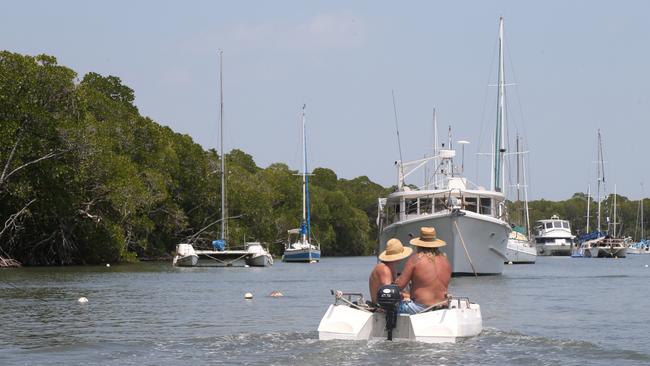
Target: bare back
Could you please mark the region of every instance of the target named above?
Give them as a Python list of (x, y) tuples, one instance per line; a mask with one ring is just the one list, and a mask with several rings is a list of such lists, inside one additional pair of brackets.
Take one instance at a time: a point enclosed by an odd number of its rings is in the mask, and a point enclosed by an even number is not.
[(380, 261), (374, 268), (370, 275), (369, 280), (369, 285), (370, 295), (373, 303), (377, 302), (376, 301), (376, 295), (379, 288), (384, 285), (391, 284), (394, 278), (393, 274), (390, 267), (384, 263)]
[(441, 254), (435, 255), (428, 253), (419, 253), (411, 257), (397, 281), (400, 288), (404, 288), (410, 280), (411, 284), (410, 296), (412, 300), (424, 305), (433, 305), (446, 299), (447, 291), (451, 276), (451, 267), (446, 256)]

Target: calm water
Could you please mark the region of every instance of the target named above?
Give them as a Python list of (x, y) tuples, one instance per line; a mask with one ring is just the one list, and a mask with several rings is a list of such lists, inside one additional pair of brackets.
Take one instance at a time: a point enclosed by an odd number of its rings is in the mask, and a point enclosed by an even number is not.
[[(295, 365), (337, 364), (488, 365), (518, 364), (525, 365), (629, 365), (650, 364), (650, 267), (650, 256), (633, 256), (623, 259), (539, 258), (536, 265), (507, 265), (502, 276), (453, 278), (450, 290), (452, 294), (469, 296), (482, 306), (484, 330), (481, 335), (455, 344), (431, 345), (402, 341), (319, 341), (316, 330), (321, 317), (332, 300), (329, 289), (367, 292), (367, 277), (376, 260), (372, 257), (326, 258), (319, 264), (287, 264), (277, 261), (272, 268), (174, 268), (168, 263), (143, 264), (106, 267), (34, 268), (0, 271), (0, 365), (98, 364), (113, 365), (208, 364)], [(283, 292), (286, 297), (272, 298), (267, 295), (276, 290)], [(76, 300), (83, 295), (89, 299), (89, 304), (79, 305)], [(244, 292), (253, 292), (254, 300), (243, 300)]]

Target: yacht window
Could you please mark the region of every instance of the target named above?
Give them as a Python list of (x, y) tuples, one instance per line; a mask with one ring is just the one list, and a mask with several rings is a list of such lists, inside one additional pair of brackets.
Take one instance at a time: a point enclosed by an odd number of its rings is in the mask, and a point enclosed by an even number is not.
[(563, 222), (562, 223), (563, 228), (569, 229), (570, 228), (569, 223), (570, 222), (565, 221)]
[(478, 209), (477, 201), (477, 197), (466, 197), (465, 200), (465, 210), (472, 212), (478, 212), (477, 207)]
[(413, 214), (417, 214), (417, 199), (407, 199), (406, 201), (405, 199), (406, 207), (406, 213), (410, 215)]
[(432, 207), (432, 202), (431, 198), (420, 198), (420, 214), (426, 214), (431, 213)]
[(492, 202), (491, 198), (480, 198), (480, 213), (490, 215), (492, 212)]
[(446, 197), (438, 197), (434, 198), (434, 208), (435, 212), (443, 211), (447, 209), (447, 206), (446, 201), (447, 201)]
[(545, 224), (546, 228), (547, 229), (551, 229), (553, 226), (554, 225), (550, 222), (549, 222)]
[(560, 228), (562, 227), (562, 223), (559, 221), (554, 221), (553, 223), (555, 228)]

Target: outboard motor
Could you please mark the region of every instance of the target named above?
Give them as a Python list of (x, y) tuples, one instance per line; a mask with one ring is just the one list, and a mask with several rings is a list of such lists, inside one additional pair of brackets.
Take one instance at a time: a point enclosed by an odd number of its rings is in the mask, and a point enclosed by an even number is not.
[(388, 334), (387, 340), (392, 340), (392, 332), (396, 325), (397, 316), (400, 302), (402, 298), (399, 287), (393, 284), (386, 285), (379, 288), (377, 294), (377, 302), (380, 308), (384, 310), (386, 314), (386, 330)]

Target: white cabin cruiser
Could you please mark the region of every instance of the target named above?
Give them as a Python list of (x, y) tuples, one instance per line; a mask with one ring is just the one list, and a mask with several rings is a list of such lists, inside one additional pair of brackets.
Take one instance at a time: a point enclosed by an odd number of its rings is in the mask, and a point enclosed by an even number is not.
[(572, 246), (574, 242), (575, 236), (571, 234), (571, 227), (569, 221), (560, 219), (557, 215), (553, 215), (550, 219), (541, 220), (537, 221), (537, 236), (536, 234), (535, 239), (537, 250), (537, 254), (543, 256), (567, 256), (571, 255)]
[(194, 249), (192, 245), (188, 243), (182, 243), (176, 245), (176, 254), (173, 259), (173, 266), (185, 266), (189, 267), (196, 266), (199, 258)]
[[(475, 336), (482, 332), (482, 319), (479, 305), (471, 302), (468, 298), (451, 297), (443, 303), (415, 315), (397, 314), (397, 308), (401, 299), (399, 289), (394, 285), (388, 285), (379, 289), (377, 307), (371, 307), (364, 302), (362, 294), (336, 292), (332, 291), (335, 297), (335, 302), (330, 306), (320, 322), (318, 329), (320, 340), (330, 340), (334, 339), (349, 340), (367, 340), (373, 338), (410, 340), (427, 343), (453, 343), (460, 339)], [(353, 302), (353, 296), (358, 300)]]

